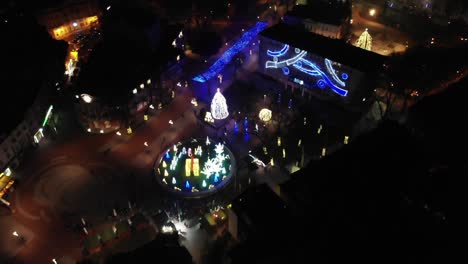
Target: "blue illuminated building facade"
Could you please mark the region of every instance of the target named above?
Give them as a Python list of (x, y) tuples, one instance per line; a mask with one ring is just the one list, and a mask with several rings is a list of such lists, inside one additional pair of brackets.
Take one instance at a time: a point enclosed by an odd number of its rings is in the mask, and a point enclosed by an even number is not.
[(331, 100), (344, 104), (352, 105), (363, 101), (370, 96), (385, 59), (383, 56), (358, 48), (335, 39), (331, 39), (312, 33), (303, 31), (291, 26), (283, 24), (279, 24), (263, 31), (260, 35), (259, 62), (258, 71), (284, 83), (286, 88), (299, 89), (304, 93), (308, 93), (322, 99)]

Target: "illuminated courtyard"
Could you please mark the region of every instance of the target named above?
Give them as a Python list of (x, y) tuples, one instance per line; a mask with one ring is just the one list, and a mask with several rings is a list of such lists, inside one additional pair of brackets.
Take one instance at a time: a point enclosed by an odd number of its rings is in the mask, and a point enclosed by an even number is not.
[(194, 139), (178, 143), (168, 149), (158, 158), (155, 168), (155, 173), (159, 183), (171, 192), (179, 194), (189, 197), (199, 197), (214, 193), (226, 185), (231, 179), (235, 171), (236, 165), (234, 156), (230, 150), (222, 143), (216, 142), (207, 137), (206, 139)]

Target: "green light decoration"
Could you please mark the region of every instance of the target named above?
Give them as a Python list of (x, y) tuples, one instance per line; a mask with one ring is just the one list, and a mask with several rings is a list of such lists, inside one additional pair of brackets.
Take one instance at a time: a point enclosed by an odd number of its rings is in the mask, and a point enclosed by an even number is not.
[(44, 127), (47, 123), (49, 119), (53, 109), (53, 105), (50, 105), (50, 106), (43, 121), (42, 126)]
[(186, 195), (200, 196), (211, 192), (218, 187), (224, 186), (228, 182), (232, 175), (231, 171), (235, 168), (235, 162), (233, 154), (224, 144), (214, 141), (210, 138), (192, 139), (188, 141), (180, 142), (175, 145), (170, 147), (162, 153), (159, 162), (156, 166), (155, 171), (160, 182), (171, 191), (175, 190)]

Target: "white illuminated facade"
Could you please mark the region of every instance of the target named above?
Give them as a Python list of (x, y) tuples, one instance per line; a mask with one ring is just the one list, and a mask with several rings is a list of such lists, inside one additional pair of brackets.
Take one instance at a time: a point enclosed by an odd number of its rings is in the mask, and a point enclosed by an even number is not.
[[(14, 174), (10, 173), (18, 167), (22, 159), (24, 151), (33, 145), (37, 145), (48, 134), (42, 126), (49, 106), (44, 104), (46, 100), (43, 101), (41, 96), (38, 96), (34, 102), (26, 111), (24, 119), (18, 122), (14, 128), (10, 130), (4, 130), (0, 129), (0, 175), (3, 171), (3, 176), (7, 175), (14, 178)], [(48, 118), (52, 119), (53, 117), (50, 113)], [(2, 186), (0, 186), (0, 193), (2, 190)]]

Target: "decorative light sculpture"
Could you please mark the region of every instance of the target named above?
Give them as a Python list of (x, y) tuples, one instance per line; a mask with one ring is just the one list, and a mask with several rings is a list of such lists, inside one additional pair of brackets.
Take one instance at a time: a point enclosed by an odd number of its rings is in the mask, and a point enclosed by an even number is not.
[(209, 123), (214, 123), (214, 120), (212, 116), (211, 112), (207, 111), (205, 115), (205, 116), (204, 120)]
[(267, 122), (271, 120), (272, 116), (272, 111), (268, 109), (264, 108), (260, 110), (259, 115), (260, 120), (264, 121), (262, 122)]
[(223, 119), (227, 118), (229, 114), (228, 112), (228, 108), (226, 103), (226, 99), (224, 97), (221, 93), (219, 88), (218, 87), (216, 94), (215, 94), (211, 103), (211, 113), (213, 118), (216, 119)]
[(236, 120), (234, 123), (233, 131), (234, 133), (238, 133), (239, 129), (238, 131), (238, 125)]
[(91, 103), (93, 101), (93, 97), (88, 94), (81, 94), (81, 97), (83, 101), (87, 103)]
[(367, 27), (365, 30), (356, 41), (355, 46), (371, 51), (372, 47), (372, 38), (368, 31)]

